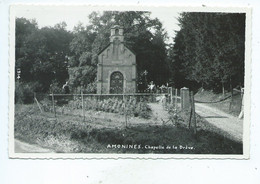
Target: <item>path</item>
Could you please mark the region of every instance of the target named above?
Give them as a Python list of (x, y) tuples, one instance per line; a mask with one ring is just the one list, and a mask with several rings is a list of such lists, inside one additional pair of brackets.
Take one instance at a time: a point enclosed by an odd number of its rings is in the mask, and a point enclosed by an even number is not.
[[(242, 144), (243, 136), (243, 120), (239, 119), (238, 118), (224, 112), (212, 107), (207, 106), (206, 104), (202, 104), (196, 103), (196, 113), (198, 114), (206, 120), (211, 124), (224, 132), (225, 132), (225, 136), (237, 142), (241, 142)], [(161, 103), (150, 103), (148, 104), (152, 110), (154, 119), (155, 118), (157, 118), (157, 122), (161, 124), (169, 120), (169, 116), (168, 112), (164, 109)]]
[(41, 147), (37, 145), (34, 145), (26, 143), (16, 139), (15, 142), (15, 153), (50, 153), (54, 151), (47, 149)]
[(230, 139), (231, 139), (238, 142), (242, 142), (243, 138), (243, 120), (239, 119), (238, 118), (219, 110), (212, 107), (210, 107), (204, 104), (196, 103), (195, 104), (195, 109), (197, 114), (198, 114), (205, 119), (211, 124), (227, 133), (228, 133)]
[(159, 122), (163, 123), (169, 120), (169, 116), (168, 112), (164, 109), (162, 103), (148, 103), (148, 104), (150, 107), (153, 113), (153, 118), (156, 118)]

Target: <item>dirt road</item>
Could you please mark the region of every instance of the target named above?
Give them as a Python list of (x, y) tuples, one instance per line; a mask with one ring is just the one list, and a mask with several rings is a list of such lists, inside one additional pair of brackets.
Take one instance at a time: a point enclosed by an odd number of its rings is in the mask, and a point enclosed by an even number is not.
[(41, 147), (37, 145), (34, 145), (26, 143), (16, 139), (15, 142), (15, 153), (50, 153), (54, 151), (47, 149)]
[(219, 110), (212, 107), (210, 107), (205, 104), (196, 103), (195, 106), (196, 113), (200, 115), (202, 117), (206, 119), (209, 123), (222, 130), (228, 134), (230, 139), (231, 139), (238, 142), (242, 142), (243, 136), (243, 120), (239, 119), (238, 118)]

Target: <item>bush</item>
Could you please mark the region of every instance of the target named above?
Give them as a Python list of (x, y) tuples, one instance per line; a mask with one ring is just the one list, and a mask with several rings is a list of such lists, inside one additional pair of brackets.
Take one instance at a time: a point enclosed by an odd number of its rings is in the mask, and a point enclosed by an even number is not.
[(87, 85), (86, 89), (85, 87), (84, 93), (88, 93), (89, 94), (94, 93), (95, 94), (97, 90), (96, 86), (97, 86), (96, 82), (97, 81), (93, 82)]
[(66, 92), (62, 89), (62, 85), (61, 87), (58, 82), (54, 80), (50, 86), (50, 90), (49, 88), (51, 94), (52, 92), (56, 94), (61, 94)]
[(15, 85), (15, 103), (19, 103), (26, 104), (33, 103), (34, 99), (34, 92), (40, 91), (42, 86), (37, 82), (24, 83), (22, 82), (16, 82)]

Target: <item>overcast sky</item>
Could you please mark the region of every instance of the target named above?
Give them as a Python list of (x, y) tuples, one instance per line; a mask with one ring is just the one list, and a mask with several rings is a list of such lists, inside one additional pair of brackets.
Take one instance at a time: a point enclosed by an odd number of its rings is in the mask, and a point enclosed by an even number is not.
[[(87, 25), (89, 20), (88, 21), (88, 16), (91, 12), (96, 11), (101, 12), (105, 10), (115, 10), (111, 8), (82, 6), (44, 6), (24, 6), (16, 9), (16, 17), (23, 17), (29, 19), (36, 19), (38, 24), (39, 28), (46, 26), (52, 26), (63, 21), (67, 23), (67, 30), (73, 30), (74, 26), (81, 22), (85, 25)], [(173, 9), (165, 8), (167, 9), (159, 8), (152, 8), (148, 10), (151, 11), (151, 17), (153, 18), (157, 17), (163, 24), (163, 28), (164, 27), (168, 33), (169, 37), (174, 37), (174, 30), (179, 30), (177, 18), (179, 14), (177, 9)], [(130, 9), (126, 9), (126, 7), (116, 7), (116, 10), (124, 11)], [(143, 10), (135, 7), (130, 10)], [(172, 38), (168, 41), (172, 42)]]

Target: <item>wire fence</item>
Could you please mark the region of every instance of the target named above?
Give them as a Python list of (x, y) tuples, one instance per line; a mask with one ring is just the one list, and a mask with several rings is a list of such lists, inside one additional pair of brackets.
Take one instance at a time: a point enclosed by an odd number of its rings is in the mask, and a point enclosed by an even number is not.
[(203, 101), (195, 100), (196, 103), (217, 103), (225, 101), (235, 96), (241, 95), (239, 94), (233, 94), (235, 95), (230, 95), (226, 97), (216, 101)]
[(34, 93), (33, 97), (34, 99), (34, 103), (37, 104), (38, 108), (40, 112), (48, 112), (52, 113), (55, 118), (58, 115), (72, 115), (81, 116), (85, 121), (85, 117), (88, 116), (89, 111), (94, 111), (96, 112), (101, 111), (105, 112), (118, 113), (125, 116), (125, 121), (127, 125), (128, 117), (139, 117), (147, 119), (151, 116), (151, 110), (149, 107), (148, 103), (156, 103), (160, 102), (164, 105), (169, 104), (177, 106), (180, 101), (178, 94), (178, 90), (174, 90), (170, 89), (172, 90), (166, 91), (169, 93), (143, 93), (121, 94), (83, 94), (85, 93), (77, 94), (50, 94)]
[[(40, 112), (48, 112), (56, 118), (57, 115), (70, 115), (82, 117), (84, 122), (89, 116), (89, 112), (96, 112), (101, 111), (106, 112), (117, 113), (124, 116), (124, 123), (127, 128), (129, 121), (129, 117), (139, 117), (149, 119), (151, 115), (151, 109), (149, 109), (149, 103), (155, 103), (160, 102), (164, 106), (174, 108), (175, 112), (177, 112), (176, 108), (182, 108), (178, 110), (183, 110), (186, 106), (182, 104), (187, 103), (188, 111), (190, 112), (189, 119), (189, 128), (193, 130), (196, 135), (196, 131), (197, 123), (195, 109), (195, 103), (204, 103), (215, 104), (220, 103), (229, 99), (232, 101), (234, 97), (238, 97), (240, 93), (236, 91), (237, 92), (219, 100), (211, 101), (204, 101), (194, 100), (194, 93), (188, 90), (184, 91), (172, 88), (168, 88), (166, 93), (143, 93), (121, 94), (83, 94), (85, 93), (77, 94), (55, 94), (53, 93), (49, 94), (37, 93), (31, 94), (25, 97), (29, 99), (34, 99), (28, 101), (33, 101), (37, 105)], [(167, 118), (169, 119), (164, 119), (164, 121), (172, 121), (171, 117)], [(186, 96), (181, 93), (187, 93)]]

